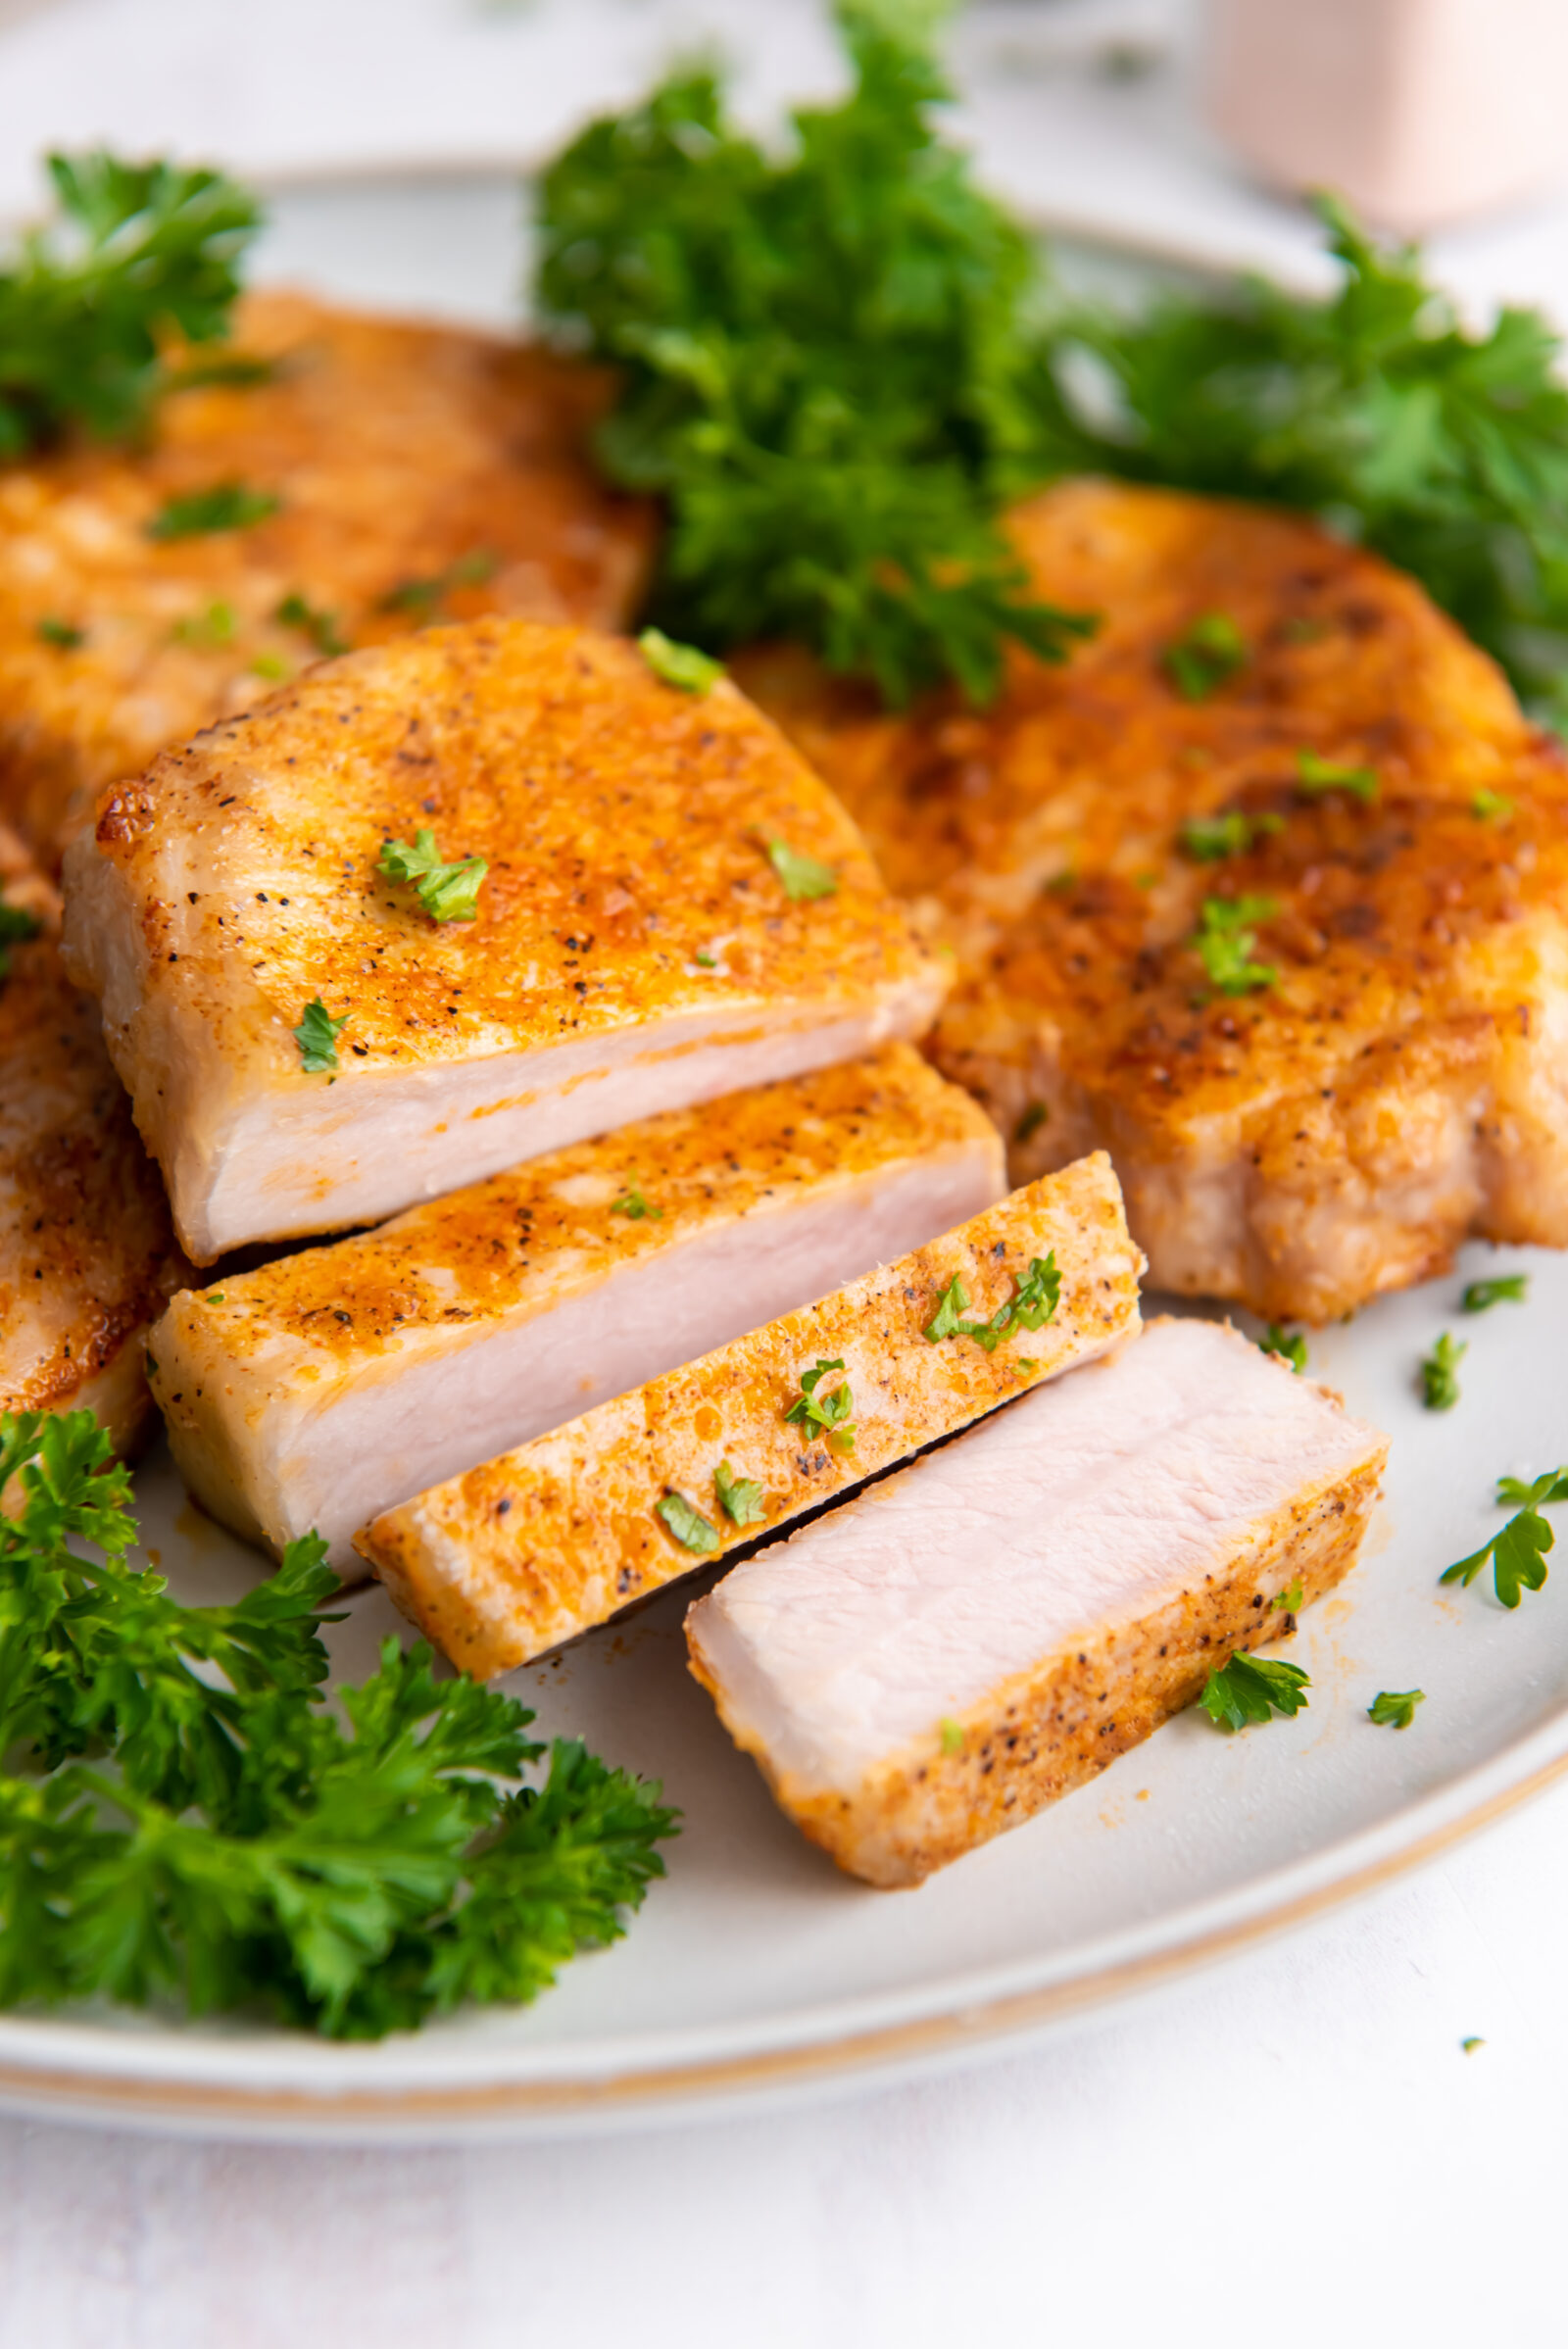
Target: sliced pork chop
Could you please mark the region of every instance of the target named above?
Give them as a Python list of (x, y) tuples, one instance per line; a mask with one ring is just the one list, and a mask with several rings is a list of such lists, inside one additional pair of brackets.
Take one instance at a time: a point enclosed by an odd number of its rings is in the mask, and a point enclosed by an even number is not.
[[(432, 620), (492, 611), (618, 627), (634, 610), (653, 542), (652, 511), (606, 489), (586, 457), (586, 437), (609, 392), (602, 374), (494, 336), (346, 312), (282, 292), (248, 297), (223, 362), (254, 360), (260, 380), (201, 381), (210, 353), (196, 353), (195, 384), (161, 401), (147, 442), (130, 450), (78, 446), (0, 469), (0, 804), (49, 864), (89, 818), (102, 788), (142, 771), (160, 750), (255, 702), (327, 649), (382, 640)], [(172, 501), (195, 499), (226, 484), (277, 505), (240, 525), (164, 536)]]
[[(484, 618), (324, 664), (256, 712), (211, 731), (114, 796), (67, 860), (67, 954), (104, 1003), (106, 1032), (145, 1138), (166, 1172), (181, 1241), (199, 1263), (240, 1244), (365, 1223), (534, 1155), (645, 1116), (844, 1059), (927, 1027), (945, 987), (833, 796), (728, 682), (695, 694), (662, 683), (634, 645), (570, 629)], [(487, 859), (473, 919), (435, 920), (410, 884), (385, 879), (378, 860), (389, 838), (413, 847), (422, 829), (447, 860)], [(312, 1002), (339, 1024), (330, 1067), (306, 1065)], [(810, 858), (804, 889), (789, 856)]]
[(1003, 1146), (982, 1110), (904, 1044), (872, 1057), (624, 1128), (423, 1205), (378, 1229), (176, 1297), (152, 1337), (153, 1385), (182, 1476), (208, 1512), (273, 1550), (315, 1529), (342, 1574), (365, 1572), (350, 1540), (360, 1525), (400, 1501), (900, 1255), (991, 1205), (1005, 1192)]
[(14, 834), (0, 825), (0, 904), (34, 917), (37, 934), (0, 947), (9, 968), (0, 978), (0, 1411), (93, 1409), (122, 1451), (133, 1447), (151, 1412), (142, 1357), (146, 1330), (188, 1271), (174, 1245), (161, 1183), (135, 1133), (128, 1101), (105, 1052), (96, 1007), (72, 988), (62, 966), (57, 943), (58, 900)]
[(1406, 577), (1297, 517), (1152, 490), (1079, 481), (1054, 490), (1014, 517), (1018, 544), (1044, 595), (1102, 614), (1102, 631), (1060, 669), (1018, 661), (1003, 702), (983, 715), (938, 701), (904, 719), (881, 716), (784, 657), (758, 657), (741, 671), (846, 801), (892, 883), (957, 951), (960, 976), (930, 1046), (939, 1066), (974, 1091), (1011, 1140), (1015, 1181), (1101, 1146), (1112, 1151), (1154, 1285), (1242, 1300), (1263, 1314), (1321, 1322), (1446, 1267), (1462, 1238), (1568, 1245), (1568, 763), (1561, 746), (1528, 726), (1500, 674)]
[[(1100, 1353), (1137, 1325), (1140, 1256), (1127, 1235), (1118, 1189), (1102, 1155), (1047, 1178), (892, 1264), (386, 1513), (355, 1538), (399, 1606), (460, 1668), (485, 1680), (609, 1618), (631, 1600), (827, 1500), (1043, 1381)], [(966, 1335), (925, 1336), (958, 1279), (972, 1303), (971, 1322), (995, 1315), (1029, 1278), (1033, 1262), (1054, 1260), (1060, 1300), (997, 1333), (988, 1348)]]
[(692, 1668), (790, 1816), (848, 1872), (883, 1887), (911, 1884), (1093, 1777), (1199, 1694), (1212, 1666), (1294, 1628), (1293, 1610), (1338, 1583), (1355, 1561), (1387, 1452), (1386, 1439), (1344, 1413), (1338, 1398), (1216, 1324), (1162, 1319), (1109, 1357), (1059, 1382), (737, 1567), (687, 1617)]

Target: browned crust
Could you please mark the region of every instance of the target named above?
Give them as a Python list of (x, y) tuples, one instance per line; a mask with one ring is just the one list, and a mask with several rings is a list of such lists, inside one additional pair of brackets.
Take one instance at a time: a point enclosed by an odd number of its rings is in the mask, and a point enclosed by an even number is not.
[[(459, 1666), (481, 1680), (511, 1669), (714, 1557), (769, 1531), (1109, 1346), (1137, 1326), (1141, 1255), (1128, 1239), (1116, 1178), (1102, 1153), (1030, 1186), (965, 1225), (855, 1283), (383, 1515), (355, 1539), (402, 1611)], [(1063, 1279), (1056, 1316), (1038, 1332), (1016, 1332), (989, 1355), (967, 1340), (930, 1344), (922, 1334), (949, 1280), (961, 1274), (977, 1312), (991, 1313), (1012, 1291), (1012, 1274), (1053, 1248)], [(843, 1358), (856, 1408), (854, 1452), (806, 1437), (785, 1419), (805, 1372), (819, 1358)], [(719, 1546), (705, 1558), (681, 1546), (654, 1512), (668, 1492), (686, 1494), (714, 1527)], [(746, 1529), (732, 1527), (715, 1500), (714, 1466), (727, 1457), (734, 1472), (763, 1485), (765, 1516)]]
[(692, 1633), (690, 1669), (710, 1694), (738, 1745), (753, 1754), (784, 1811), (846, 1872), (883, 1889), (909, 1886), (1093, 1779), (1198, 1696), (1217, 1659), (1273, 1641), (1295, 1630), (1296, 1617), (1277, 1608), (1277, 1593), (1299, 1580), (1304, 1606), (1337, 1585), (1354, 1564), (1379, 1489), (1387, 1444), (1342, 1479), (1302, 1494), (1254, 1528), (1231, 1560), (1203, 1576), (1202, 1583), (1139, 1622), (1097, 1634), (1002, 1684), (982, 1703), (956, 1717), (963, 1747), (946, 1754), (940, 1729), (870, 1774), (853, 1795), (807, 1788), (772, 1771), (765, 1751), (731, 1713)]

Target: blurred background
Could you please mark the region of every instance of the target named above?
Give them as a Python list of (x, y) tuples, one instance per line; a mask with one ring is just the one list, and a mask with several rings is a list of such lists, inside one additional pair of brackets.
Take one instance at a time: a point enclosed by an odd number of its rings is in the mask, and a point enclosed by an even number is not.
[[(1501, 299), (1534, 302), (1568, 320), (1567, 5), (1561, 0), (974, 0), (953, 12), (948, 42), (967, 136), (993, 185), (1040, 225), (1086, 247), (1206, 269), (1248, 265), (1306, 292), (1327, 282), (1318, 237), (1295, 191), (1332, 183), (1376, 224), (1430, 237), (1436, 273), (1470, 311), (1486, 314)], [(819, 0), (0, 0), (0, 220), (24, 218), (40, 200), (39, 152), (105, 139), (125, 150), (214, 159), (278, 197), (269, 269), (331, 286), (347, 265), (359, 296), (398, 301), (396, 252), (356, 232), (356, 193), (402, 179), (409, 254), (437, 240), (454, 259), (446, 301), (453, 315), (493, 316), (514, 302), (519, 265), (512, 182), (591, 112), (630, 101), (672, 57), (716, 49), (734, 69), (743, 112), (767, 122), (785, 100), (830, 93), (840, 72)]]

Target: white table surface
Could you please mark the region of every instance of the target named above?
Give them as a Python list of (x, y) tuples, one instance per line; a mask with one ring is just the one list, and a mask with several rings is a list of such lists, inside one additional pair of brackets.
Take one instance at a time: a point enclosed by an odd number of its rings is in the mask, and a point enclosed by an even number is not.
[[(0, 2349), (254, 2349), (538, 2342), (950, 2348), (1010, 2325), (1021, 2341), (1305, 2342), (1562, 2337), (1560, 2199), (1568, 2040), (1568, 1784), (1378, 1898), (1137, 2005), (1114, 2009), (976, 2068), (812, 2104), (611, 2139), (390, 2153), (212, 2145), (0, 2121)], [(749, 57), (748, 102), (832, 85), (831, 54), (805, 0), (541, 0), (505, 9), (463, 0), (0, 0), (0, 216), (31, 202), (37, 150), (103, 134), (130, 147), (211, 153), (279, 184), (336, 167), (529, 161), (588, 105), (628, 95), (676, 40), (714, 26)], [(1045, 219), (1311, 276), (1311, 237), (1295, 213), (1241, 184), (1189, 122), (1178, 69), (1124, 86), (1052, 60), (1074, 40), (1072, 7), (985, 9), (962, 35), (975, 94), (968, 115), (990, 175)], [(1446, 238), (1439, 264), (1472, 308), (1522, 295), (1568, 317), (1568, 218), (1559, 202)], [(473, 255), (453, 306), (484, 308), (500, 251)], [(1171, 8), (1128, 0), (1122, 19), (1157, 32)]]

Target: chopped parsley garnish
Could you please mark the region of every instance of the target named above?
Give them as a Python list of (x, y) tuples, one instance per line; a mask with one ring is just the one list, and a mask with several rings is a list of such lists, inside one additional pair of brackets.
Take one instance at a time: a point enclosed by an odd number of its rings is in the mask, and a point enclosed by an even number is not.
[(941, 1751), (945, 1757), (955, 1757), (963, 1751), (965, 1740), (963, 1729), (959, 1723), (950, 1718), (944, 1718), (939, 1726)]
[(955, 1336), (970, 1339), (989, 1354), (1013, 1328), (1037, 1331), (1053, 1318), (1059, 1300), (1061, 1282), (1053, 1248), (1044, 1259), (1032, 1257), (1027, 1275), (1015, 1283), (1014, 1294), (986, 1321), (965, 1321), (962, 1317), (971, 1302), (962, 1277), (956, 1274), (941, 1292), (935, 1314), (922, 1331), (928, 1342), (937, 1343)]
[(696, 696), (705, 696), (724, 674), (723, 664), (696, 647), (676, 642), (657, 627), (648, 627), (639, 634), (637, 642), (651, 670), (666, 685)]
[(1165, 649), (1160, 664), (1181, 698), (1193, 703), (1204, 701), (1248, 663), (1247, 643), (1234, 619), (1222, 612), (1213, 612), (1196, 618), (1183, 636)]
[(1482, 2036), (1472, 2034), (1464, 2037), (1460, 2040), (1461, 2051), (1467, 2054), (1485, 2046), (1486, 2042)]
[(476, 549), (459, 558), (436, 574), (400, 581), (380, 599), (378, 609), (384, 612), (406, 613), (424, 623), (429, 621), (450, 593), (463, 587), (487, 584), (498, 567), (498, 558), (487, 550)]
[(1413, 1724), (1416, 1707), (1425, 1700), (1425, 1692), (1419, 1688), (1403, 1692), (1380, 1691), (1367, 1709), (1368, 1718), (1375, 1724), (1404, 1730)]
[(764, 1488), (759, 1481), (735, 1476), (727, 1459), (720, 1461), (714, 1471), (714, 1484), (720, 1505), (734, 1524), (740, 1527), (761, 1522), (766, 1516)]
[(245, 190), (212, 171), (183, 169), (166, 163), (128, 164), (102, 151), (47, 159), (60, 219), (24, 239), (16, 258), (0, 269), (0, 459), (19, 457), (77, 422), (101, 437), (134, 431), (171, 380), (162, 357), (172, 334), (189, 343), (209, 343), (226, 335), (243, 251), (262, 223), (259, 205)]
[(720, 1548), (720, 1537), (712, 1524), (684, 1494), (671, 1491), (656, 1504), (656, 1512), (675, 1540), (696, 1555), (710, 1555)]
[(1293, 1371), (1298, 1375), (1306, 1371), (1308, 1360), (1307, 1345), (1303, 1333), (1298, 1332), (1287, 1335), (1281, 1324), (1270, 1323), (1257, 1343), (1260, 1350), (1279, 1357), (1289, 1363)]
[(1515, 810), (1514, 799), (1482, 787), (1476, 791), (1470, 803), (1470, 811), (1479, 821), (1505, 821)]
[(13, 1759), (0, 1781), (0, 2004), (39, 2006), (97, 1995), (140, 2005), (177, 1995), (193, 2013), (263, 2007), (284, 2022), (343, 2038), (373, 2038), (464, 2002), (530, 1999), (577, 1950), (614, 1940), (663, 1864), (657, 1845), (677, 1831), (655, 1786), (609, 1769), (573, 1741), (554, 1744), (543, 1784), (509, 1790), (546, 1751), (523, 1735), (532, 1717), (514, 1700), (464, 1676), (436, 1679), (429, 1647), (383, 1643), (377, 1670), (329, 1708), (319, 1611), (340, 1589), (314, 1534), (287, 1545), (279, 1569), (233, 1605), (178, 1606), (158, 1575), (130, 1568), (129, 1479), (90, 1413), (0, 1416), (0, 1485), (20, 1496), (20, 1515), (0, 1517), (0, 1617), (7, 1623), (0, 1753)]
[(1529, 1483), (1509, 1477), (1498, 1479), (1497, 1504), (1519, 1503), (1516, 1514), (1479, 1550), (1449, 1567), (1439, 1579), (1442, 1584), (1459, 1583), (1467, 1588), (1491, 1562), (1495, 1594), (1504, 1608), (1517, 1608), (1523, 1589), (1540, 1590), (1547, 1577), (1544, 1554), (1555, 1545), (1552, 1528), (1539, 1512), (1542, 1507), (1568, 1500), (1568, 1468), (1549, 1471)]
[(693, 960), (698, 967), (710, 970), (717, 967), (716, 957), (710, 953), (705, 950), (699, 950), (694, 954)]
[(187, 616), (176, 624), (172, 632), (177, 641), (202, 650), (220, 649), (231, 643), (236, 630), (236, 617), (232, 606), (224, 601), (216, 601), (200, 613)]
[(41, 925), (37, 917), (26, 908), (6, 904), (4, 895), (5, 883), (0, 878), (0, 979), (6, 978), (10, 970), (10, 950), (12, 946), (29, 940), (38, 935)]
[(339, 632), (334, 614), (322, 609), (314, 607), (299, 592), (291, 592), (278, 606), (274, 616), (277, 623), (303, 633), (316, 650), (325, 658), (333, 658), (348, 652), (349, 645)]
[(1210, 982), (1223, 996), (1238, 996), (1273, 986), (1279, 975), (1277, 966), (1252, 959), (1257, 941), (1254, 925), (1271, 919), (1279, 910), (1275, 900), (1262, 896), (1245, 896), (1235, 899), (1208, 897), (1202, 901), (1200, 929), (1189, 942), (1200, 960)]
[(788, 898), (793, 902), (808, 902), (833, 896), (839, 888), (838, 874), (831, 865), (794, 850), (780, 839), (770, 839), (765, 844), (768, 858)]
[(1238, 809), (1213, 816), (1194, 816), (1183, 821), (1178, 838), (1183, 852), (1196, 862), (1217, 861), (1250, 853), (1258, 838), (1276, 835), (1283, 830), (1283, 817), (1267, 811), (1254, 815)]
[(1311, 797), (1320, 797), (1332, 791), (1344, 791), (1367, 806), (1374, 805), (1379, 795), (1379, 780), (1375, 768), (1339, 763), (1322, 758), (1303, 748), (1297, 755), (1296, 789)]
[(1420, 1364), (1423, 1403), (1428, 1410), (1446, 1410), (1454, 1406), (1460, 1398), (1457, 1371), (1459, 1363), (1468, 1349), (1467, 1345), (1456, 1341), (1446, 1331), (1438, 1339), (1433, 1350)]
[(786, 1421), (804, 1428), (808, 1439), (820, 1431), (834, 1447), (846, 1451), (854, 1450), (856, 1431), (850, 1417), (854, 1407), (850, 1386), (845, 1381), (824, 1395), (819, 1392), (822, 1380), (829, 1374), (846, 1368), (843, 1358), (818, 1358), (813, 1368), (802, 1374), (800, 1381), (802, 1394), (783, 1415)]
[(1048, 1122), (1050, 1114), (1049, 1104), (1037, 1100), (1028, 1103), (1017, 1119), (1013, 1129), (1013, 1143), (1019, 1146), (1026, 1144), (1041, 1127)]
[(628, 1183), (624, 1190), (611, 1203), (610, 1211), (633, 1221), (647, 1220), (655, 1221), (663, 1219), (663, 1210), (651, 1204), (636, 1184)]
[(85, 630), (55, 616), (45, 616), (36, 621), (35, 634), (41, 642), (59, 650), (75, 650), (85, 642)]
[(1237, 1651), (1222, 1668), (1211, 1671), (1199, 1701), (1216, 1727), (1228, 1733), (1270, 1721), (1275, 1712), (1291, 1718), (1308, 1706), (1304, 1690), (1311, 1685), (1304, 1669), (1287, 1662), (1257, 1658)]
[(274, 683), (284, 681), (291, 673), (291, 664), (281, 657), (273, 653), (262, 651), (251, 657), (248, 665), (250, 672), (266, 681)]
[(1483, 1312), (1501, 1301), (1526, 1301), (1529, 1275), (1519, 1274), (1496, 1276), (1468, 1284), (1463, 1291), (1460, 1302), (1462, 1311), (1471, 1314)]
[(206, 1295), (203, 1301), (210, 1306), (220, 1305), (226, 1301), (225, 1293), (221, 1292), (213, 1292)]
[(787, 142), (756, 143), (733, 122), (711, 72), (680, 70), (628, 113), (592, 122), (543, 175), (536, 312), (617, 370), (617, 404), (596, 436), (598, 459), (615, 482), (663, 500), (667, 520), (650, 616), (677, 638), (715, 651), (768, 637), (809, 645), (832, 670), (870, 676), (893, 703), (946, 678), (984, 701), (1001, 685), (1008, 643), (1058, 661), (1092, 623), (1039, 601), (996, 515), (1014, 491), (1054, 468), (1038, 442), (1058, 403), (1036, 347), (1037, 265), (1030, 238), (978, 184), (964, 154), (940, 136), (934, 112), (949, 96), (922, 10), (842, 0), (836, 12), (853, 70), (847, 98), (796, 114)]
[(326, 1010), (323, 1003), (318, 998), (305, 1006), (299, 1026), (292, 1032), (301, 1052), (304, 1073), (318, 1073), (338, 1068), (336, 1037), (347, 1023), (348, 1013), (334, 1019)]
[(1303, 1597), (1303, 1584), (1298, 1578), (1275, 1595), (1272, 1604), (1274, 1609), (1296, 1614), (1301, 1606)]
[(248, 529), (279, 511), (280, 499), (271, 493), (253, 490), (237, 480), (228, 480), (186, 495), (172, 497), (145, 526), (146, 536), (158, 541), (172, 541), (189, 537)]
[(378, 867), (385, 876), (399, 883), (414, 883), (422, 907), (437, 923), (470, 921), (476, 918), (478, 889), (489, 871), (486, 858), (476, 856), (453, 862), (441, 860), (432, 830), (420, 827), (413, 847), (397, 839), (383, 842)]

